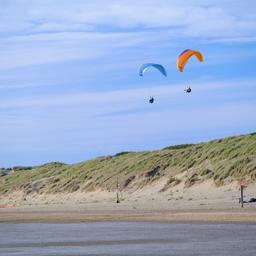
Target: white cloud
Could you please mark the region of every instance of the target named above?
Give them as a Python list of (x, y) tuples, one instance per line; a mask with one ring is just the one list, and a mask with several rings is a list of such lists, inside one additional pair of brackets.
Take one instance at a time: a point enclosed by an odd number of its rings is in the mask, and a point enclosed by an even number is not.
[(86, 1), (78, 0), (73, 1), (57, 0), (34, 1), (22, 0), (17, 1), (9, 1), (7, 5), (2, 3), (0, 24), (4, 24), (1, 31), (7, 32), (9, 27), (13, 32), (15, 22), (17, 26), (17, 32), (21, 32), (27, 29), (31, 32), (54, 31), (73, 31), (78, 29), (85, 30), (97, 29), (100, 26), (108, 26), (114, 28), (135, 28), (140, 26), (149, 28), (168, 27), (179, 33), (198, 35), (203, 32), (210, 36), (232, 34), (238, 36), (249, 36), (251, 32), (255, 32), (255, 25), (256, 19), (254, 14), (255, 4), (253, 0), (242, 1), (238, 3), (230, 0), (218, 1), (192, 0), (188, 1), (168, 0), (161, 0), (157, 1), (149, 0), (140, 1), (130, 0), (116, 1), (118, 0), (111, 0), (107, 1), (103, 0)]
[[(83, 59), (84, 60), (96, 59), (112, 53), (118, 51), (118, 49), (123, 49), (131, 47), (140, 47), (160, 39), (153, 36), (152, 32), (109, 33), (87, 32), (77, 32), (73, 33), (69, 32), (62, 32), (64, 33), (42, 34), (44, 33), (25, 36), (18, 36), (3, 38), (0, 42), (0, 57), (1, 55), (0, 69), (7, 69), (16, 67), (41, 64), (66, 61)], [(162, 33), (162, 38), (166, 36)]]
[(0, 54), (1, 58), (0, 69), (5, 69), (24, 66), (83, 59), (87, 60), (102, 57), (117, 50), (132, 47), (140, 47), (152, 44), (157, 41), (159, 45), (167, 42), (177, 44), (182, 41), (192, 39), (206, 43), (213, 42), (248, 42), (255, 41), (256, 35), (256, 17), (252, 11), (255, 4), (251, 1), (245, 1), (235, 4), (230, 1), (203, 1), (193, 0), (184, 2), (163, 0), (127, 1), (104, 0), (86, 1), (47, 0), (43, 1), (20, 0), (0, 2)]

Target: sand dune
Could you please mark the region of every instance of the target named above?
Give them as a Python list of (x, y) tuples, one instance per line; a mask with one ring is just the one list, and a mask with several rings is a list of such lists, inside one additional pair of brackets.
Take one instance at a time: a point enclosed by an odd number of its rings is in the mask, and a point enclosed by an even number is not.
[[(33, 195), (24, 197), (21, 193), (14, 193), (7, 198), (1, 198), (1, 204), (7, 202), (17, 207), (6, 209), (0, 209), (0, 222), (35, 222), (39, 221), (48, 222), (69, 222), (111, 220), (169, 221), (176, 222), (252, 222), (256, 223), (256, 204), (245, 204), (243, 209), (240, 209), (238, 200), (239, 196), (239, 188), (238, 184), (234, 183), (218, 188), (211, 181), (207, 181), (201, 184), (186, 189), (181, 183), (175, 189), (164, 192), (159, 192), (159, 187), (161, 187), (161, 182), (134, 192), (120, 192), (121, 203), (116, 204), (115, 199), (116, 194), (112, 192), (98, 191), (87, 193), (76, 192), (67, 194), (49, 195)], [(245, 191), (245, 199), (256, 194), (256, 188), (255, 184), (250, 184)]]

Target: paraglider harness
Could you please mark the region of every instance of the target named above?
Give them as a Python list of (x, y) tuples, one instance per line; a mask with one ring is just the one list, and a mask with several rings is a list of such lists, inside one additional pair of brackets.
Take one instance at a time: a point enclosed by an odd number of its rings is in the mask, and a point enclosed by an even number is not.
[(149, 100), (149, 103), (153, 104), (154, 102), (154, 98), (151, 96)]
[(187, 93), (191, 93), (192, 91), (191, 87), (189, 85), (184, 91)]

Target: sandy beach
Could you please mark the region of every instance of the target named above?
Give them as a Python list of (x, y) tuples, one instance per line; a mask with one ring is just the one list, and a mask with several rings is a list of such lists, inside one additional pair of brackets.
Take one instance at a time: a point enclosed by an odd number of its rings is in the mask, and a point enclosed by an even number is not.
[(89, 205), (86, 207), (78, 207), (64, 206), (58, 207), (54, 206), (42, 207), (26, 207), (7, 209), (0, 209), (0, 222), (13, 222), (17, 223), (32, 222), (53, 222), (68, 223), (92, 221), (158, 221), (184, 223), (256, 223), (256, 207), (244, 209), (218, 209), (220, 210), (207, 209), (167, 210), (163, 211), (137, 210), (128, 209), (124, 210), (113, 207), (113, 209), (102, 209), (106, 205), (96, 205), (98, 206)]
[[(49, 195), (33, 195), (22, 200), (22, 195), (18, 193), (11, 196), (0, 201), (12, 207), (0, 208), (0, 222), (73, 222), (96, 221), (158, 221), (177, 222), (244, 223), (256, 223), (256, 203), (244, 203), (244, 208), (240, 208), (238, 201), (239, 191), (237, 184), (231, 184), (224, 186), (218, 188), (209, 182), (186, 189), (182, 189), (182, 186), (175, 188), (175, 191), (161, 192), (157, 192), (159, 184), (144, 189), (135, 193), (125, 192), (120, 193), (121, 201), (118, 205), (115, 201), (115, 193), (108, 193), (103, 191), (99, 191), (85, 194), (80, 193)], [(256, 194), (256, 190), (253, 183), (245, 189), (245, 199), (252, 195)]]

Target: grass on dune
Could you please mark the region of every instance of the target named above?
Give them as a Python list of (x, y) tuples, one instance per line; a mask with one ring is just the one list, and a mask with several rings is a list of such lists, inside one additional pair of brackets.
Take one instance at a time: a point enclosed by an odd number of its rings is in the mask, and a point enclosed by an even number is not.
[(14, 168), (10, 175), (0, 177), (0, 194), (5, 194), (14, 191), (22, 191), (26, 194), (35, 193), (68, 193), (78, 191), (92, 191), (98, 189), (109, 191), (113, 191), (116, 186), (116, 179), (119, 178), (120, 186), (123, 189), (137, 190), (152, 183), (163, 177), (167, 180), (161, 191), (164, 191), (171, 187), (178, 185), (182, 181), (176, 177), (179, 174), (184, 174), (184, 183), (187, 188), (208, 179), (213, 179), (217, 186), (222, 186), (225, 182), (235, 180), (245, 180), (252, 182), (256, 180), (256, 133), (232, 137), (210, 141), (206, 143), (177, 145), (168, 147), (161, 150), (140, 152), (122, 152), (112, 156), (101, 157), (76, 164), (70, 165), (56, 162), (50, 163), (35, 167), (18, 167)]

